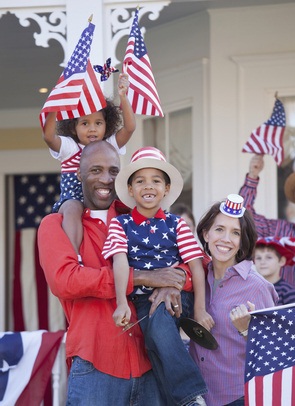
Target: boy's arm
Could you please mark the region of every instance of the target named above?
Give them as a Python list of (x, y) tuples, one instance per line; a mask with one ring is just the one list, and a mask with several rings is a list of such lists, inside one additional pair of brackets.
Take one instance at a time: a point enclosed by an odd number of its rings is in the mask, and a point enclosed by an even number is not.
[(130, 321), (131, 313), (126, 296), (130, 270), (129, 269), (128, 259), (126, 254), (122, 252), (123, 253), (118, 253), (113, 256), (113, 267), (115, 286), (117, 307), (113, 315), (113, 318), (117, 326), (124, 326)]
[(122, 148), (128, 142), (136, 128), (136, 124), (135, 115), (133, 111), (127, 96), (128, 86), (129, 88), (128, 74), (122, 73), (124, 74), (120, 74), (118, 84), (118, 91), (120, 99), (120, 103), (122, 111), (123, 121), (123, 127), (117, 132), (116, 136), (116, 140), (119, 148)]
[(209, 332), (214, 325), (214, 322), (211, 316), (206, 312), (205, 299), (205, 273), (203, 268), (201, 259), (195, 259), (191, 261), (190, 260), (189, 265), (192, 273), (192, 277), (194, 292), (194, 319), (199, 323), (203, 325)]
[(46, 120), (44, 126), (42, 135), (44, 140), (50, 149), (51, 149), (56, 152), (59, 152), (61, 146), (61, 142), (60, 138), (56, 133), (56, 112), (51, 112), (47, 114)]

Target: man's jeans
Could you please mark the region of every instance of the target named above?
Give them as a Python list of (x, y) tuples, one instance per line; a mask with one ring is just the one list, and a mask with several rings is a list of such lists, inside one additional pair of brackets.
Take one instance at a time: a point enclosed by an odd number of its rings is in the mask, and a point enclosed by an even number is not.
[(68, 396), (66, 405), (69, 406), (134, 406), (162, 406), (166, 404), (162, 400), (154, 374), (150, 371), (139, 378), (121, 379), (101, 372), (95, 369), (93, 364), (78, 357), (74, 357), (68, 381)]
[[(198, 367), (191, 357), (184, 345), (177, 326), (177, 319), (169, 314), (165, 308), (165, 304), (161, 303), (153, 314), (151, 318), (146, 318), (139, 323), (145, 336), (145, 342), (149, 357), (152, 364), (154, 373), (159, 383), (160, 388), (167, 399), (167, 405), (172, 406), (172, 405), (183, 406), (198, 395), (202, 395), (207, 393), (207, 388)], [(133, 299), (137, 311), (137, 315), (139, 319), (149, 313), (151, 304), (148, 300), (149, 294), (136, 295)], [(186, 292), (182, 292), (183, 315), (189, 316), (191, 305), (193, 302), (193, 295)]]

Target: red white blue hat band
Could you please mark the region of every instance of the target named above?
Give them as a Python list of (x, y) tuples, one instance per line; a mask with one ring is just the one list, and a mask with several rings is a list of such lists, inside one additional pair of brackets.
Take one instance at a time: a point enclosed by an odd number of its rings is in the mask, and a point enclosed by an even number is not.
[(166, 173), (170, 179), (170, 190), (163, 199), (161, 206), (163, 210), (168, 210), (169, 208), (179, 196), (183, 187), (183, 179), (179, 171), (174, 166), (167, 162), (165, 156), (161, 151), (154, 147), (144, 147), (138, 150), (132, 155), (130, 163), (125, 167), (121, 169), (115, 180), (115, 187), (118, 198), (127, 206), (131, 208), (134, 208), (136, 204), (134, 198), (129, 195), (127, 182), (132, 174), (141, 169), (148, 168), (153, 168), (158, 169)]
[(240, 218), (244, 215), (245, 209), (243, 205), (244, 200), (242, 196), (235, 194), (230, 194), (229, 196), (228, 194), (226, 201), (222, 202), (220, 205), (220, 211), (224, 214), (230, 217), (236, 218)]

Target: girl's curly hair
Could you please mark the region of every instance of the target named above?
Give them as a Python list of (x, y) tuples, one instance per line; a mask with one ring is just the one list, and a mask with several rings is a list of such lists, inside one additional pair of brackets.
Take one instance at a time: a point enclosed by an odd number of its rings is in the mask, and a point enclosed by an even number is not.
[[(101, 110), (103, 114), (104, 118), (106, 122), (106, 132), (103, 139), (106, 139), (117, 132), (122, 126), (122, 118), (121, 111), (120, 107), (115, 105), (113, 101), (109, 99), (106, 99), (107, 106)], [(57, 122), (57, 135), (67, 136), (73, 138), (78, 144), (79, 140), (76, 133), (76, 126), (78, 119), (75, 118), (71, 119), (62, 120)]]

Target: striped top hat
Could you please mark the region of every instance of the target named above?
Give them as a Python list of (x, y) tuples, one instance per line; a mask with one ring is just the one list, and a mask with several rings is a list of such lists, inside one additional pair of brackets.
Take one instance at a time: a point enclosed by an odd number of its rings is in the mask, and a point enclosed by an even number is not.
[(163, 199), (161, 206), (163, 210), (168, 210), (169, 208), (179, 196), (183, 187), (183, 180), (181, 174), (174, 166), (167, 162), (164, 154), (158, 149), (154, 147), (149, 146), (138, 149), (132, 156), (129, 164), (125, 167), (121, 169), (115, 180), (115, 187), (118, 198), (127, 206), (131, 208), (134, 208), (136, 204), (135, 199), (128, 194), (128, 181), (131, 175), (137, 171), (144, 168), (153, 168), (158, 169), (166, 173), (170, 179), (170, 190)]
[(229, 195), (228, 195), (226, 200), (220, 204), (220, 211), (224, 214), (230, 217), (236, 218), (240, 218), (244, 215), (245, 209), (243, 205), (244, 200), (242, 196), (235, 194), (231, 194)]

